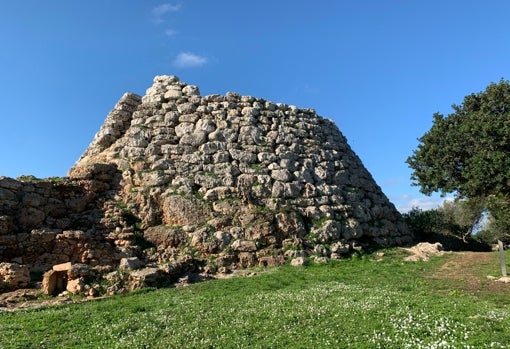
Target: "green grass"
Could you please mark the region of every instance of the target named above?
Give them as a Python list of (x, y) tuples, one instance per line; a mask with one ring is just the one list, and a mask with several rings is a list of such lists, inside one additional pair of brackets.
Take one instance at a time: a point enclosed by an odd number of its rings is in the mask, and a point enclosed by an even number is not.
[(425, 278), (444, 263), (448, 256), (436, 258), (429, 262), (403, 263), (397, 251), (386, 251), (382, 261), (375, 261), (373, 255), (321, 265), (294, 268), (286, 266), (261, 272), (255, 276), (210, 281), (178, 289), (142, 290), (132, 294), (85, 303), (0, 314), (0, 348), (510, 348), (510, 307), (501, 305), (497, 299), (481, 295), (436, 290), (437, 281)]

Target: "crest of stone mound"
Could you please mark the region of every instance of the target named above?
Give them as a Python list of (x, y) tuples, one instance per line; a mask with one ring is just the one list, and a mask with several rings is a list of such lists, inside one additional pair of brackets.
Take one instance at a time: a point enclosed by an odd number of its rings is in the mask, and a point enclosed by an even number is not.
[(117, 199), (136, 221), (146, 243), (154, 245), (146, 257), (157, 262), (174, 258), (184, 250), (203, 256), (216, 256), (215, 266), (237, 263), (241, 266), (250, 266), (274, 256), (292, 257), (310, 255), (334, 258), (368, 244), (378, 244), (383, 246), (400, 245), (411, 242), (411, 236), (395, 207), (388, 200), (332, 121), (320, 117), (311, 109), (303, 109), (258, 98), (231, 93), (201, 97), (198, 88), (180, 81), (176, 76), (157, 76), (143, 98), (133, 94), (124, 94), (88, 148), (69, 173), (70, 178), (93, 178), (98, 163), (113, 165), (121, 175)]

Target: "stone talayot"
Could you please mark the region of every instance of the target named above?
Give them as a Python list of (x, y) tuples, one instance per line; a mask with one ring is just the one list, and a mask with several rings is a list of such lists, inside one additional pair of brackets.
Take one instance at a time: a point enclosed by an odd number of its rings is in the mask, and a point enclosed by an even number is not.
[(327, 260), (343, 256), (370, 245), (391, 246), (409, 244), (412, 238), (399, 213), (382, 192), (333, 122), (317, 115), (315, 111), (234, 93), (201, 97), (198, 87), (181, 82), (176, 76), (157, 76), (143, 98), (128, 92), (118, 102), (84, 153), (63, 179), (19, 181), (0, 176), (0, 261), (22, 263), (35, 270), (49, 271), (52, 265), (66, 262), (85, 263), (98, 270), (111, 270), (111, 266), (118, 267), (122, 258), (138, 257), (141, 263), (151, 268), (161, 268), (154, 276), (175, 278), (184, 273), (202, 271), (226, 271), (254, 265), (276, 265), (288, 260), (309, 256)]

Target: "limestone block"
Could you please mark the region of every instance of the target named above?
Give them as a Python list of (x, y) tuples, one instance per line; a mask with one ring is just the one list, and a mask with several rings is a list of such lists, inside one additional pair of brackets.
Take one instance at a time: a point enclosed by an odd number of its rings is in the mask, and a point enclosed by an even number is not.
[(257, 265), (257, 260), (255, 254), (256, 253), (248, 252), (241, 252), (238, 254), (239, 264), (244, 268), (248, 268)]
[(60, 293), (65, 290), (67, 281), (67, 272), (58, 271), (50, 270), (43, 274), (42, 288), (42, 292), (47, 295), (55, 295)]
[(281, 256), (269, 256), (259, 257), (258, 262), (259, 266), (264, 267), (272, 267), (281, 265), (285, 264), (285, 260), (283, 256), (279, 255)]
[(293, 259), (292, 258), (290, 265), (296, 267), (302, 266), (306, 265), (306, 261), (305, 257), (297, 257)]
[(193, 85), (186, 85), (182, 90), (183, 94), (187, 95), (188, 96), (200, 96), (200, 92), (198, 87)]
[(253, 126), (242, 126), (240, 129), (238, 138), (238, 142), (248, 144), (261, 144), (262, 142), (262, 132), (260, 128)]
[(325, 222), (320, 226), (312, 228), (311, 233), (315, 235), (317, 241), (324, 243), (329, 243), (336, 240), (340, 239), (342, 235), (343, 226), (340, 222), (333, 220), (329, 220)]
[(199, 119), (196, 124), (196, 129), (204, 132), (207, 134), (211, 133), (211, 132), (215, 131), (216, 127), (216, 125), (212, 120), (208, 119)]
[(71, 269), (72, 265), (72, 263), (70, 262), (65, 262), (67, 263), (63, 263), (56, 265), (53, 266), (52, 269), (53, 270), (57, 272), (67, 272)]
[(214, 234), (215, 239), (217, 239), (218, 240), (220, 244), (219, 247), (220, 249), (224, 249), (230, 242), (232, 237), (231, 236), (231, 235), (223, 231), (216, 231)]
[(68, 269), (67, 273), (69, 280), (90, 277), (93, 273), (91, 268), (88, 264), (80, 263), (75, 263), (71, 265), (70, 269)]
[[(218, 141), (210, 141), (203, 144), (198, 149), (206, 154), (215, 154), (226, 149), (227, 144), (226, 142)], [(215, 158), (215, 162), (225, 162), (229, 160), (227, 159), (223, 161), (217, 161), (216, 160), (216, 159)], [(228, 155), (229, 157), (229, 154), (225, 152), (222, 153)], [(217, 157), (220, 160), (222, 160), (221, 159)]]
[(3, 262), (5, 263), (0, 263), (0, 285), (3, 284), (7, 285), (7, 288), (12, 289), (18, 289), (27, 287), (30, 282), (30, 275), (29, 270), (27, 266), (14, 263), (7, 263)]
[(18, 181), (8, 177), (0, 176), (0, 188), (6, 189), (10, 191), (16, 191), (22, 188), (22, 183)]
[(18, 202), (16, 194), (11, 190), (0, 187), (0, 202)]
[(195, 127), (196, 126), (192, 123), (188, 122), (183, 122), (181, 123), (175, 127), (175, 132), (177, 136), (179, 138), (186, 134), (192, 133)]
[(342, 242), (338, 241), (330, 245), (330, 249), (332, 253), (343, 254), (349, 254), (351, 250), (351, 246), (349, 244)]
[(184, 234), (181, 230), (168, 227), (164, 226), (153, 226), (155, 227), (150, 227), (144, 231), (144, 239), (155, 246), (156, 246), (158, 250), (163, 250), (169, 247), (173, 248), (178, 247), (185, 242), (186, 238)]
[(283, 237), (295, 236), (302, 237), (306, 236), (306, 228), (304, 223), (300, 215), (295, 212), (280, 212), (275, 215), (276, 224), (278, 229)]
[(175, 85), (170, 85), (172, 86), (169, 86), (167, 91), (164, 94), (164, 98), (167, 99), (179, 99), (182, 95), (182, 91), (180, 87)]
[(255, 252), (257, 249), (256, 243), (254, 241), (240, 240), (235, 240), (232, 244), (231, 246), (234, 251), (243, 252)]
[(292, 180), (293, 176), (288, 169), (278, 169), (276, 170), (272, 170), (271, 173), (271, 177), (276, 180), (279, 181), (284, 182), (288, 182)]
[(131, 290), (137, 289), (145, 287), (157, 287), (164, 277), (164, 274), (162, 270), (158, 268), (146, 268), (144, 269), (136, 270), (130, 274), (130, 282), (129, 280)]
[(330, 260), (329, 259), (328, 257), (322, 256), (324, 257), (315, 256), (314, 258), (314, 262), (318, 264), (328, 264)]
[(71, 293), (74, 294), (82, 294), (86, 292), (90, 289), (90, 286), (86, 285), (84, 281), (80, 278), (76, 279), (68, 280), (68, 281), (66, 285), (66, 290)]
[(142, 261), (137, 257), (130, 257), (128, 258), (122, 258), (120, 261), (119, 268), (122, 269), (127, 270), (131, 270), (140, 269), (143, 265)]

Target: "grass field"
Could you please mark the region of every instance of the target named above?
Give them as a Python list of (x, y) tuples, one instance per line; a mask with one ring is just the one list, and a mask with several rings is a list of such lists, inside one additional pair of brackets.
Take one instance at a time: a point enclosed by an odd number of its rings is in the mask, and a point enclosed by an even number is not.
[(129, 295), (78, 304), (0, 313), (0, 348), (510, 348), (510, 285), (486, 281), (487, 274), (498, 275), (499, 265), (497, 254), (451, 254), (425, 262), (403, 262), (399, 250), (388, 250), (380, 262), (373, 255), (333, 262), (327, 265), (313, 265), (298, 268), (288, 267), (256, 271), (256, 276), (209, 281), (181, 288), (139, 291)]

